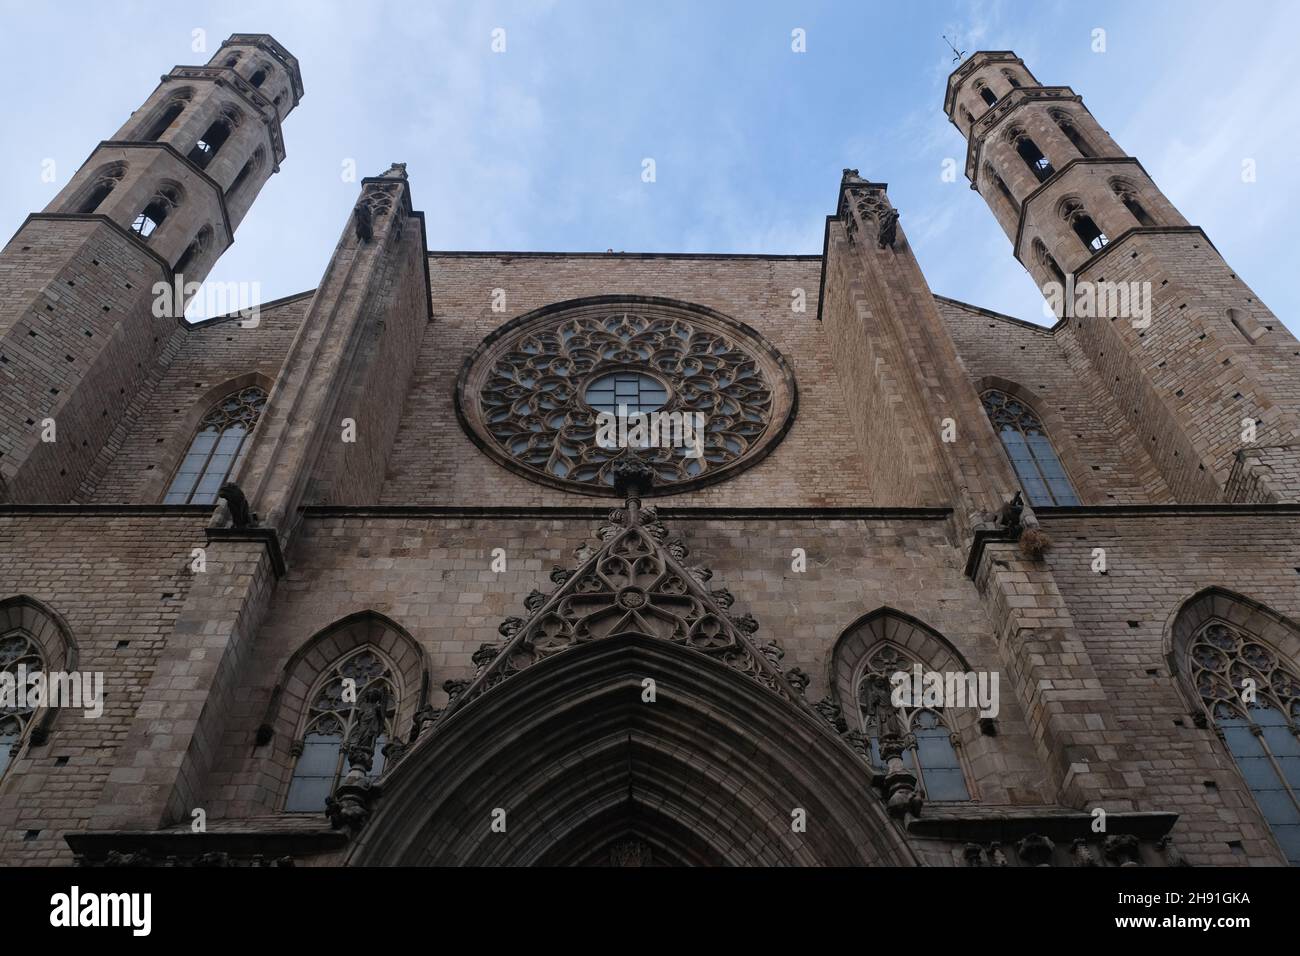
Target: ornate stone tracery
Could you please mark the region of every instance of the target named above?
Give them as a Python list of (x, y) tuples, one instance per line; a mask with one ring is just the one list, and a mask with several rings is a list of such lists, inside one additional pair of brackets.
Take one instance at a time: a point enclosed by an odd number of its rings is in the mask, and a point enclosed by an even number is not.
[[(706, 309), (645, 297), (611, 296), (543, 309), (511, 323), (489, 337), (464, 366), (457, 391), (458, 412), (471, 438), (498, 461), (534, 480), (586, 494), (613, 494), (613, 464), (628, 457), (644, 460), (654, 469), (657, 487), (663, 492), (683, 491), (716, 480), (761, 458), (778, 442), (791, 422), (795, 403), (794, 380), (780, 355), (753, 331)], [(704, 422), (702, 456), (693, 458), (689, 444), (662, 442), (656, 448), (600, 447), (598, 409), (588, 402), (588, 387), (615, 372), (635, 373), (660, 384), (666, 396), (657, 411), (666, 415), (698, 413)]]

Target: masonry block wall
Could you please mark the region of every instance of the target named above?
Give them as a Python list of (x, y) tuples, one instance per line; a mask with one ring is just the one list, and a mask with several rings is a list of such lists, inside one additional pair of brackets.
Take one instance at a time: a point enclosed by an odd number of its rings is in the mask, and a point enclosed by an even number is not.
[[(86, 828), (113, 768), (126, 761), (127, 730), (146, 703), (146, 689), (163, 649), (174, 641), (174, 627), (194, 578), (189, 569), (192, 548), (202, 546), (206, 509), (175, 507), (150, 513), (77, 513), (76, 509), (9, 511), (0, 517), (0, 598), (20, 594), (36, 599), (63, 618), (79, 650), (78, 670), (103, 673), (104, 714), (93, 719), (74, 709), (59, 713), (46, 744), (29, 747), (5, 776), (0, 792), (0, 865), (68, 865), (73, 859), (62, 834)], [(156, 760), (166, 760), (172, 714), (159, 713), (145, 752)]]
[[(385, 504), (488, 505), (608, 505), (610, 500), (549, 489), (503, 469), (472, 445), (457, 420), (451, 398), (462, 363), (488, 333), (523, 313), (558, 301), (614, 293), (662, 296), (707, 306), (756, 329), (783, 354), (792, 367), (799, 390), (799, 411), (794, 426), (766, 460), (730, 479), (683, 495), (657, 496), (656, 502), (720, 506), (820, 506), (886, 504), (871, 497), (865, 483), (866, 469), (850, 436), (844, 399), (829, 349), (815, 317), (821, 259), (807, 256), (708, 256), (637, 254), (582, 254), (436, 253), (429, 256), (435, 318), (424, 338), (379, 502)], [(791, 307), (795, 288), (807, 292), (807, 311), (795, 313)], [(506, 312), (492, 311), (492, 291), (505, 289)]]
[(1083, 504), (1156, 503), (1170, 500), (1169, 491), (1156, 467), (1092, 365), (1073, 345), (1070, 335), (935, 296), (968, 374), (980, 393), (995, 388), (1026, 402), (1044, 423)]

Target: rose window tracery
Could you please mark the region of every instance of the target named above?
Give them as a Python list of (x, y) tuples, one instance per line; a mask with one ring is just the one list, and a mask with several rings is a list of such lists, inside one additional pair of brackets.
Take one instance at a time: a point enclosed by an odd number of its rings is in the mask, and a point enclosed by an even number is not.
[[(495, 459), (535, 480), (589, 494), (613, 494), (613, 463), (627, 456), (638, 456), (655, 470), (657, 493), (682, 490), (715, 480), (762, 457), (784, 434), (794, 410), (794, 381), (780, 355), (753, 331), (710, 310), (641, 297), (606, 297), (528, 314), (494, 333), (467, 362), (457, 389), (458, 411), (471, 437)], [(649, 432), (639, 435), (634, 429), (640, 419)]]

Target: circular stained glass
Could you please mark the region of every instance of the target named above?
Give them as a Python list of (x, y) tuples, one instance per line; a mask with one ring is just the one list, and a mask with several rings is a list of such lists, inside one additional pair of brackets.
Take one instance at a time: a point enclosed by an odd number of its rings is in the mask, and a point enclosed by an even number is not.
[[(629, 454), (645, 460), (656, 473), (655, 494), (672, 493), (716, 481), (763, 458), (779, 441), (792, 422), (797, 395), (793, 378), (782, 356), (753, 330), (709, 309), (670, 300), (636, 296), (609, 296), (557, 304), (520, 317), (492, 333), (465, 363), (456, 390), (457, 412), (471, 439), (504, 466), (542, 483), (586, 494), (613, 494), (612, 463)], [(606, 428), (610, 415), (626, 424), (629, 416), (642, 416), (648, 432), (619, 429), (614, 441)]]
[(667, 390), (663, 383), (648, 375), (636, 372), (621, 371), (596, 378), (585, 387), (584, 398), (588, 406), (596, 411), (619, 416), (650, 413), (662, 408), (667, 398)]

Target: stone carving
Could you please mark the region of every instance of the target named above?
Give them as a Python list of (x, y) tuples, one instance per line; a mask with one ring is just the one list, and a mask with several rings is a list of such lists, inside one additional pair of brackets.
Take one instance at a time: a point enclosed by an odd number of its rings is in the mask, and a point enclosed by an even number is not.
[(378, 739), (384, 732), (387, 722), (386, 712), (388, 704), (385, 686), (381, 684), (373, 684), (365, 689), (361, 700), (357, 703), (345, 742), (346, 754), (350, 768), (358, 768), (367, 775), (372, 769), (374, 748)]
[(796, 667), (786, 671), (785, 677), (787, 681), (796, 691), (800, 696), (804, 696), (811, 681), (810, 676), (800, 668)]
[(442, 686), (448, 697), (448, 708), (461, 696), (468, 687), (471, 682), (463, 679), (451, 679), (444, 681)]
[(897, 211), (891, 207), (882, 213), (879, 220), (877, 238), (879, 248), (893, 248), (896, 242), (897, 226), (899, 215)]
[(962, 856), (966, 865), (972, 867), (982, 867), (987, 865), (984, 849), (978, 843), (966, 843), (962, 850)]
[(373, 215), (369, 203), (363, 200), (356, 205), (354, 216), (354, 227), (357, 240), (362, 243), (370, 242), (373, 238)]
[(845, 734), (848, 729), (847, 722), (843, 716), (841, 706), (830, 696), (825, 696), (814, 705), (816, 710), (832, 727), (838, 734)]
[(1086, 838), (1077, 838), (1072, 841), (1071, 854), (1075, 867), (1095, 867), (1099, 864)]
[[(711, 657), (736, 669), (797, 706), (809, 706), (802, 696), (810, 679), (797, 668), (785, 675), (779, 666), (785, 651), (773, 640), (760, 649), (752, 640), (760, 625), (750, 614), (731, 616), (722, 603), (730, 605), (730, 594), (721, 604), (699, 579), (708, 576), (707, 569), (683, 568), (665, 543), (668, 533), (652, 507), (641, 507), (640, 498), (654, 480), (654, 471), (632, 462), (618, 469), (618, 484), (629, 494), (625, 506), (610, 513), (608, 524), (600, 528), (603, 544), (577, 568), (565, 574), (559, 588), (549, 596), (535, 590), (526, 602), (529, 617), (507, 619), (499, 629), (507, 641), (503, 646), (484, 645), (474, 659), (480, 667), (473, 681), (446, 681), (449, 698), (443, 717), (541, 659), (580, 644), (628, 632), (663, 639)], [(841, 717), (837, 732), (846, 729)]]
[(651, 865), (653, 856), (651, 847), (639, 840), (629, 840), (613, 845), (610, 852), (610, 865), (616, 867), (642, 867)]
[(256, 516), (251, 512), (249, 504), (241, 488), (233, 482), (228, 481), (221, 485), (218, 492), (219, 498), (226, 501), (231, 518), (232, 526), (237, 529), (244, 529), (256, 525)]
[[(627, 496), (615, 486), (619, 470), (626, 468), (624, 482), (652, 473), (656, 487), (712, 479), (775, 438), (772, 417), (778, 405), (772, 375), (790, 379), (775, 352), (746, 332), (680, 309), (639, 305), (575, 309), (570, 317), (532, 323), (504, 339), (461, 379), (461, 403), (472, 410), (465, 421), (486, 449), (516, 471), (573, 490)], [(695, 456), (689, 441), (661, 438), (650, 447), (630, 447), (598, 441), (599, 409), (587, 404), (587, 387), (605, 374), (630, 369), (660, 382), (664, 401), (657, 410), (665, 421), (684, 421), (681, 415), (703, 416), (702, 455)]]
[(1123, 866), (1141, 866), (1140, 851), (1140, 842), (1134, 834), (1112, 834), (1106, 838), (1103, 847), (1103, 852), (1107, 860), (1116, 865)]
[(989, 859), (992, 866), (997, 867), (1007, 867), (1008, 861), (1005, 852), (999, 842), (994, 842), (989, 845), (988, 850)]
[(1018, 842), (1017, 849), (1018, 855), (1028, 866), (1045, 867), (1052, 865), (1051, 859), (1055, 849), (1054, 842), (1047, 837), (1040, 834), (1030, 834)]

